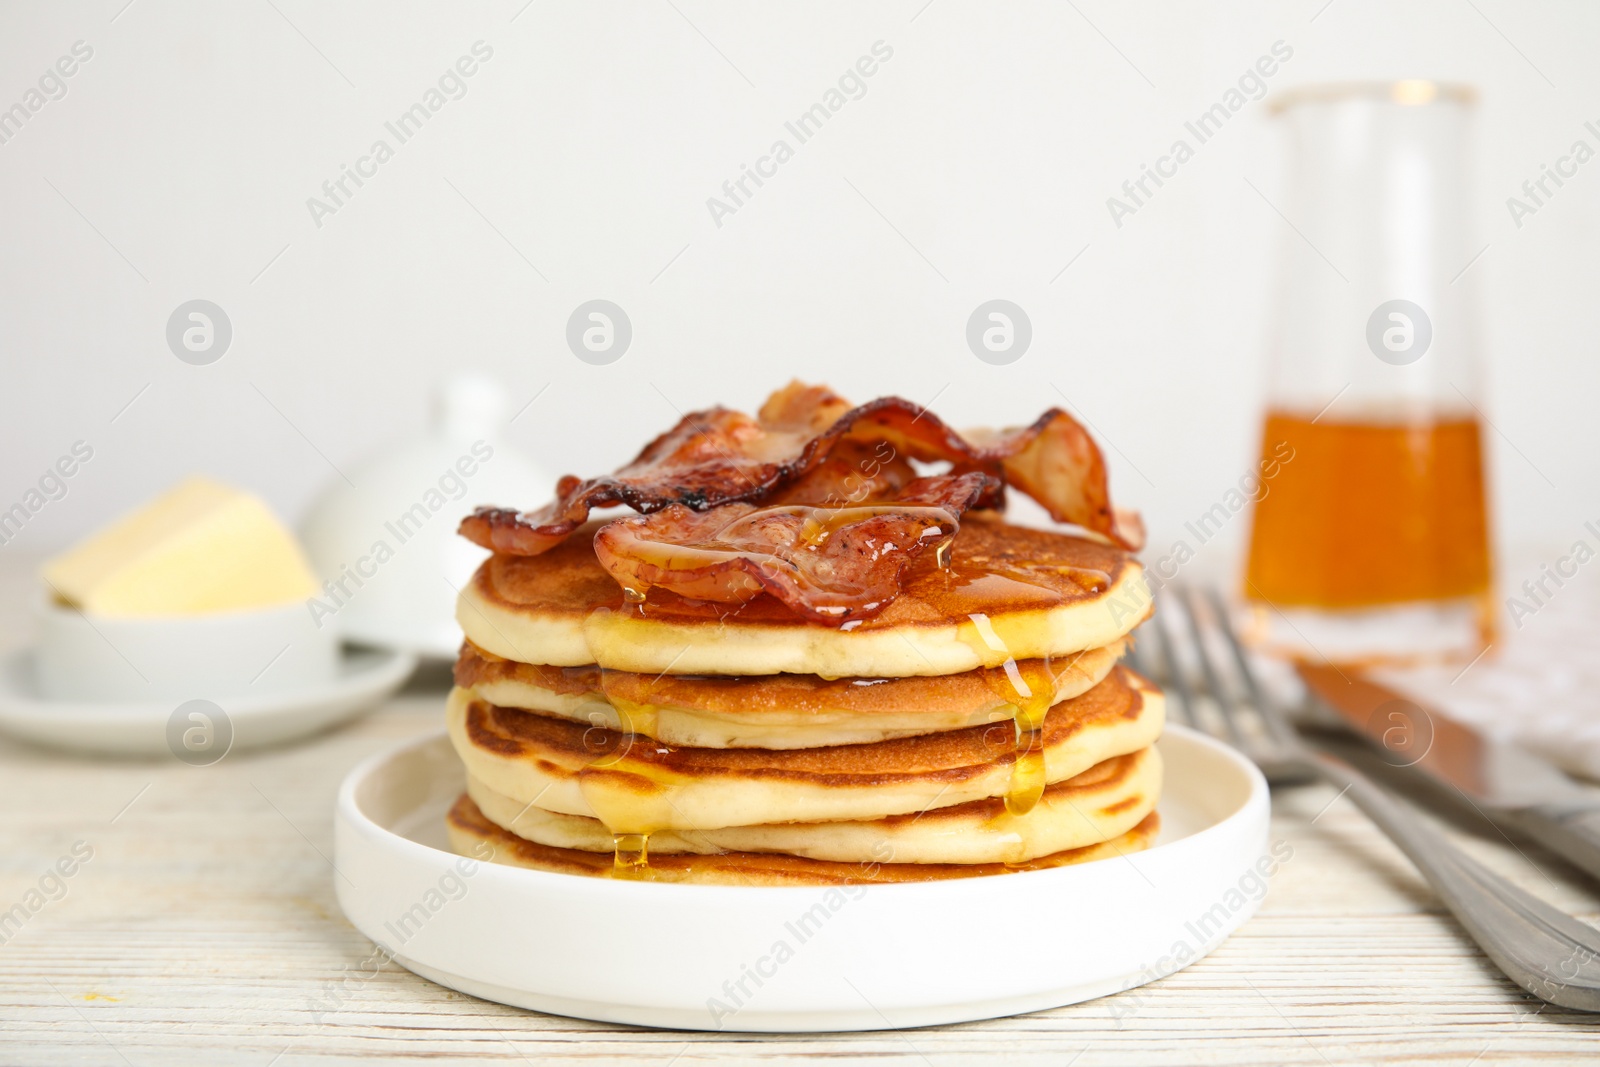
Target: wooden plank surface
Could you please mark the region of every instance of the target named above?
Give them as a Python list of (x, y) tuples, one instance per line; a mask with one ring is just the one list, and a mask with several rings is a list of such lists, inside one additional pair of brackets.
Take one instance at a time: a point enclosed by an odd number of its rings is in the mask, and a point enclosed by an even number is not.
[[(373, 951), (338, 911), (331, 868), (333, 799), (344, 772), (369, 753), (439, 728), (443, 682), (436, 676), (347, 728), (280, 750), (230, 755), (214, 767), (194, 768), (171, 761), (93, 760), (0, 741), (0, 911), (18, 903), (64, 855), (93, 853), (0, 949), (0, 1064), (303, 1065), (342, 1060), (531, 1063), (795, 1063), (821, 1055), (837, 1063), (966, 1063), (1110, 1064), (1593, 1063), (1600, 1054), (1600, 1021), (1542, 1005), (1505, 982), (1458, 931), (1404, 859), (1344, 800), (1320, 786), (1276, 792), (1273, 836), (1292, 848), (1257, 917), (1207, 959), (1142, 991), (1017, 1018), (940, 1028), (850, 1035), (772, 1036), (659, 1032), (556, 1018), (491, 1004), (441, 988), (390, 964), (370, 980), (351, 984), (337, 1011), (318, 1009), (326, 988)], [(1511, 848), (1492, 829), (1460, 835), (1478, 856), (1529, 889), (1595, 921), (1599, 897), (1556, 860), (1529, 845)], [(0, 644), (23, 638), (26, 572), (12, 564), (0, 571)], [(995, 952), (1028, 952), (1027, 917), (1016, 917)], [(946, 935), (966, 936), (972, 927), (954, 920)]]

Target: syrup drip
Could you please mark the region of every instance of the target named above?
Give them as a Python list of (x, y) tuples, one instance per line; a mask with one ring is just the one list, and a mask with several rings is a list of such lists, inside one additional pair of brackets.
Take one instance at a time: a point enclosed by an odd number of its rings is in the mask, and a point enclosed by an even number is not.
[(1009, 657), (1001, 669), (985, 669), (985, 681), (1010, 707), (1015, 728), (1015, 751), (1005, 803), (1007, 811), (1014, 816), (1025, 815), (1036, 806), (1047, 784), (1044, 738), (1044, 723), (1055, 696), (1055, 677), (1048, 660), (1031, 662), (1025, 667), (1019, 667), (1015, 659)]
[[(652, 833), (663, 825), (649, 794), (665, 791), (669, 784), (651, 774), (649, 764), (627, 758), (635, 745), (655, 745), (654, 735), (659, 709), (653, 704), (609, 698), (620, 725), (614, 743), (607, 743), (604, 751), (579, 772), (579, 788), (588, 804), (613, 837), (613, 877), (635, 879), (651, 878), (648, 856), (649, 841)], [(645, 793), (618, 785), (601, 771), (621, 771), (636, 779), (642, 778), (655, 789)], [(600, 690), (604, 694), (607, 670), (601, 669)]]
[(615, 877), (645, 877), (648, 871), (648, 852), (649, 832), (640, 834), (614, 834), (614, 860), (613, 871)]
[(637, 800), (632, 791), (605, 783), (587, 770), (580, 773), (580, 790), (591, 808), (613, 836), (613, 876), (624, 878), (649, 878), (651, 873), (648, 861), (649, 838), (655, 830), (663, 828), (664, 824), (652, 810), (655, 806), (643, 798)]
[(1015, 728), (1014, 751), (1010, 780), (1005, 799), (1007, 811), (1014, 816), (1025, 815), (1037, 804), (1047, 783), (1043, 730), (1048, 712), (1056, 697), (1056, 674), (1049, 659), (1028, 661), (1026, 666), (1019, 665), (985, 613), (974, 613), (967, 616), (972, 626), (970, 631), (963, 629), (963, 638), (981, 655), (987, 652), (1005, 652), (1006, 658), (1001, 668), (985, 668), (982, 674), (986, 683), (1010, 708)]

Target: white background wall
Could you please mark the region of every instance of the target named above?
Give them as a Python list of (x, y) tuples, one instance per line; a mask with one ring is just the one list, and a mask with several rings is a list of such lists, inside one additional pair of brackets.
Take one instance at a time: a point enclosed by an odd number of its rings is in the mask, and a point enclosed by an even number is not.
[[(1504, 545), (1567, 544), (1600, 509), (1595, 305), (1600, 163), (1587, 168), (1518, 230), (1504, 201), (1600, 118), (1600, 9), (1591, 4), (1492, 0), (1170, 3), (957, 2), (739, 4), (706, 0), (436, 4), (108, 0), (102, 3), (0, 6), (0, 107), (10, 106), (79, 39), (95, 54), (0, 153), (0, 509), (81, 438), (96, 456), (5, 551), (48, 551), (194, 468), (255, 488), (293, 518), (338, 466), (423, 426), (430, 387), (453, 369), (486, 369), (522, 401), (550, 385), (510, 434), (552, 474), (610, 469), (685, 410), (719, 401), (749, 406), (791, 375), (828, 382), (855, 399), (893, 392), (926, 402), (957, 425), (1028, 420), (1064, 393), (1109, 441), (1118, 498), (1145, 511), (1158, 547), (1216, 499), (1252, 461), (1263, 377), (1267, 281), (1283, 223), (1245, 181), (1282, 202), (1280, 145), (1263, 106), (1254, 102), (1119, 231), (1104, 203), (1279, 39), (1295, 50), (1271, 86), (1362, 78), (1427, 77), (1476, 83), (1482, 93), (1473, 181), (1488, 378), (1497, 519)], [(704, 203), (880, 39), (895, 50), (867, 87), (720, 229)], [(316, 227), (305, 204), (480, 39), (494, 57), (343, 209)], [(963, 342), (970, 310), (992, 296), (1021, 303), (1035, 326), (1032, 351), (1009, 368), (980, 364)], [(569, 354), (562, 336), (571, 309), (596, 296), (623, 305), (635, 326), (633, 346), (618, 364), (590, 367)], [(234, 323), (232, 349), (211, 367), (179, 363), (163, 340), (168, 314), (196, 296), (220, 303)]]

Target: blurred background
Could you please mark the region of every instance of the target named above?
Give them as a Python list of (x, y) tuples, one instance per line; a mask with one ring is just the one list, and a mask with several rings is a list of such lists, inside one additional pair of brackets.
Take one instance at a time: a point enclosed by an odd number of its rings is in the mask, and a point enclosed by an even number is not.
[[(1275, 258), (1286, 235), (1317, 243), (1321, 219), (1286, 217), (1285, 147), (1264, 100), (1251, 98), (1141, 203), (1122, 189), (1162, 156), (1265, 55), (1281, 60), (1249, 98), (1313, 82), (1424, 77), (1477, 85), (1481, 98), (1466, 182), (1477, 254), (1460, 264), (1477, 288), (1492, 521), (1500, 552), (1531, 560), (1571, 544), (1600, 513), (1600, 465), (1594, 464), (1600, 167), (1582, 167), (1533, 212), (1516, 219), (1506, 203), (1581, 139), (1600, 148), (1595, 5), (1500, 0), (980, 4), (943, 0), (748, 5), (692, 0), (599, 4), (542, 0), (452, 4), (113, 1), (0, 7), (0, 108), (24, 107), (0, 122), (0, 360), (0, 511), (20, 500), (80, 440), (94, 454), (0, 551), (50, 553), (194, 470), (255, 490), (292, 522), (341, 470), (424, 428), (434, 388), (454, 372), (481, 370), (505, 385), (515, 418), (505, 436), (549, 476), (609, 470), (688, 410), (719, 402), (748, 409), (790, 376), (825, 382), (857, 401), (892, 392), (926, 403), (955, 425), (1020, 423), (1064, 399), (1105, 442), (1119, 502), (1143, 509), (1158, 556), (1257, 462)], [(1015, 302), (1032, 324), (1028, 351), (1003, 367), (978, 360), (966, 341), (969, 315), (993, 298)], [(597, 298), (620, 307), (633, 332), (621, 359), (595, 366), (568, 349), (568, 318)], [(176, 359), (166, 331), (176, 309), (193, 299), (213, 302), (232, 328), (226, 352), (205, 366)], [(1233, 568), (1249, 531), (1240, 516), (1204, 544), (1209, 566)], [(799, 138), (786, 127), (833, 92), (838, 105)], [(390, 129), (419, 102), (428, 117)], [(746, 167), (769, 174), (737, 192)], [(762, 162), (783, 139), (793, 155)]]

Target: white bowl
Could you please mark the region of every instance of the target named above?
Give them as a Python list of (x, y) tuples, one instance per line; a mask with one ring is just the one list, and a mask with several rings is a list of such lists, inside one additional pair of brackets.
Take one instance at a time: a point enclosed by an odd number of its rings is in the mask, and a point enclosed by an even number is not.
[(1062, 1006), (1142, 985), (1202, 957), (1254, 913), (1275, 860), (1267, 845), (1269, 796), (1260, 772), (1232, 749), (1183, 727), (1171, 726), (1159, 744), (1166, 766), (1160, 843), (1146, 852), (1058, 869), (936, 882), (835, 888), (749, 888), (645, 883), (549, 873), (471, 861), (448, 851), (443, 816), (465, 785), (461, 764), (442, 734), (372, 757), (346, 776), (337, 802), (334, 881), (341, 906), (354, 925), (403, 966), (442, 985), (502, 1003), (580, 1018), (680, 1029), (785, 1032), (890, 1029), (983, 1019)]
[(339, 638), (332, 627), (318, 628), (304, 604), (194, 616), (151, 618), (111, 618), (91, 616), (44, 596), (34, 606), (38, 633), (33, 655), (38, 694), (49, 700), (133, 703), (268, 695), (303, 690), (330, 682), (339, 670)]

